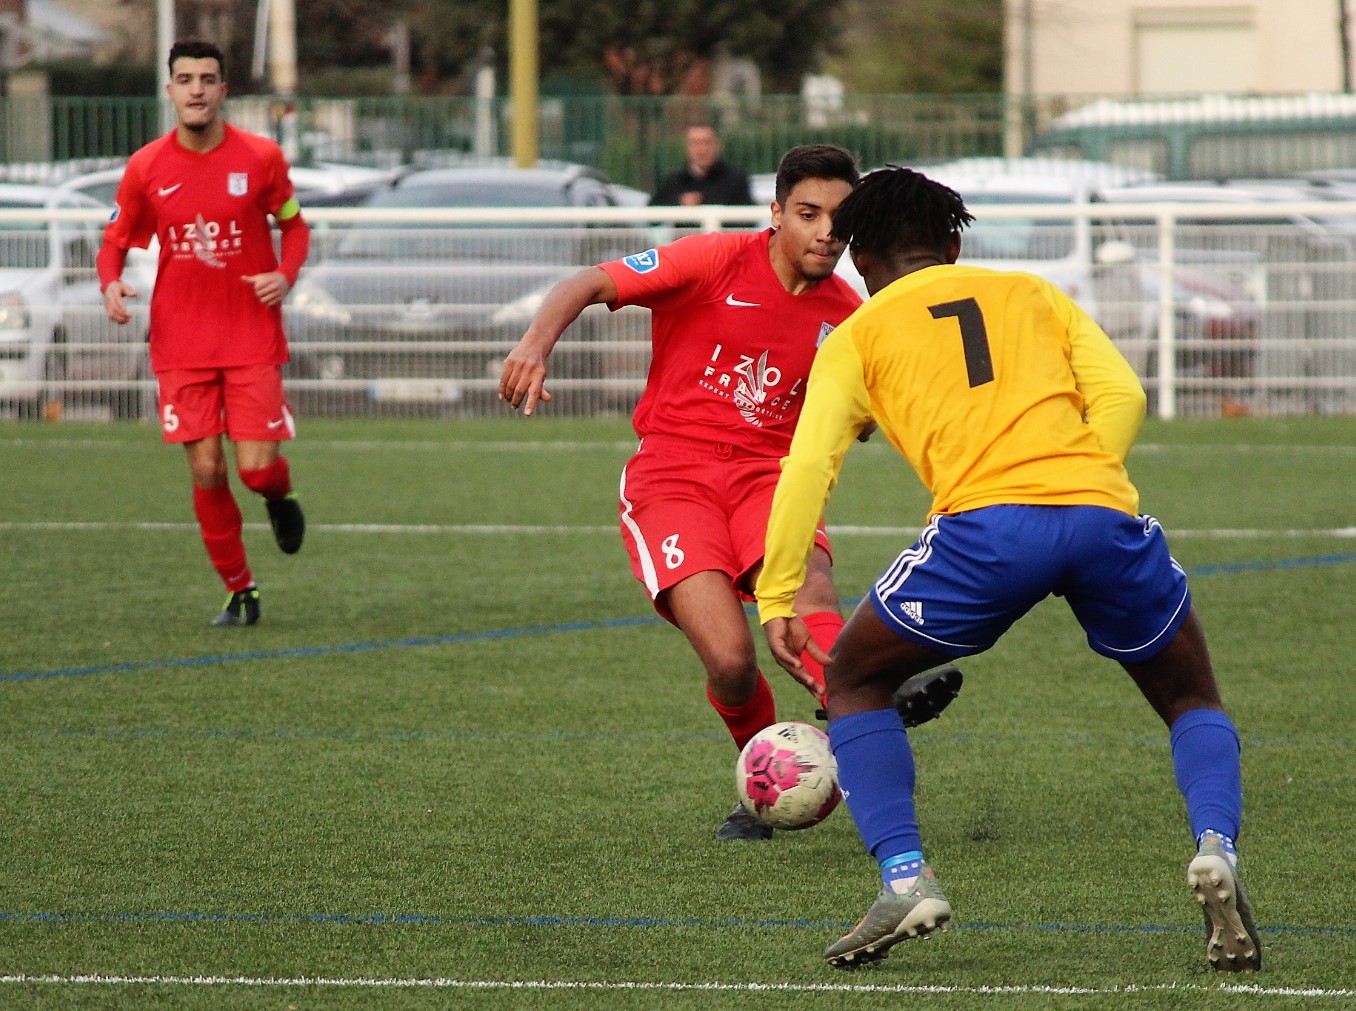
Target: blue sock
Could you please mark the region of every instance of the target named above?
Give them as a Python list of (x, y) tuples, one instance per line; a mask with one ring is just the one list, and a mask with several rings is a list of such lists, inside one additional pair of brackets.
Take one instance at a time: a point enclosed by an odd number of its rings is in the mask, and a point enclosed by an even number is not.
[(867, 849), (882, 864), (894, 856), (922, 850), (914, 802), (915, 767), (909, 741), (900, 717), (893, 708), (854, 714), (831, 721), (828, 726), (830, 742), (837, 761), (839, 782), (850, 812)]
[(1198, 840), (1205, 831), (1211, 830), (1231, 840), (1237, 839), (1242, 819), (1242, 786), (1239, 739), (1235, 728), (1227, 715), (1217, 710), (1199, 709), (1186, 712), (1175, 721), (1171, 729), (1171, 745), (1173, 764), (1179, 788), (1185, 800), (1192, 834)]
[(897, 882), (910, 880), (919, 877), (924, 861), (922, 851), (915, 850), (882, 860), (881, 865), (882, 884), (887, 888), (894, 890), (893, 885)]

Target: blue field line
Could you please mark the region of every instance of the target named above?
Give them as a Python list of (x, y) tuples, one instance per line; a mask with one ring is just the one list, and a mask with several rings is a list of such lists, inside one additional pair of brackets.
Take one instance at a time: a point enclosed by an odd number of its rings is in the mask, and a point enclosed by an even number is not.
[[(548, 625), (320, 646), (301, 647), (190, 657), (96, 665), (40, 671), (28, 671), (0, 674), (0, 681), (14, 682), (78, 676), (184, 668), (249, 661), (347, 654), (392, 649), (456, 644), (470, 642), (659, 624), (664, 620), (655, 615)], [(1187, 570), (1190, 576), (1199, 576), (1346, 564), (1356, 562), (1356, 552), (1296, 558), (1204, 565)], [(842, 601), (848, 608), (854, 607), (860, 602), (859, 598)]]
[(1187, 570), (1189, 576), (1203, 576), (1255, 571), (1278, 570), (1346, 564), (1356, 562), (1356, 553), (1333, 554), (1286, 559), (1214, 564), (1198, 566)]
[[(652, 731), (547, 729), (527, 731), (490, 731), (448, 728), (428, 729), (300, 729), (289, 727), (167, 727), (83, 726), (46, 728), (0, 728), (0, 738), (76, 740), (127, 743), (158, 741), (344, 742), (384, 741), (392, 744), (435, 743), (485, 744), (497, 742), (576, 743), (618, 742), (657, 737)], [(942, 743), (989, 746), (1029, 743), (1037, 746), (1051, 740), (1049, 734), (985, 734), (935, 731), (914, 743), (917, 748)], [(1356, 746), (1356, 739), (1341, 737), (1267, 737), (1248, 735), (1241, 739), (1248, 748), (1278, 748), (1328, 752), (1349, 750)], [(1110, 738), (1137, 747), (1162, 748), (1166, 741), (1161, 735), (1109, 732), (1101, 735), (1064, 733), (1057, 736), (1062, 748), (1102, 748)], [(728, 732), (713, 730), (671, 730), (661, 735), (665, 740), (679, 744), (729, 741)]]
[(82, 667), (0, 674), (0, 681), (23, 681), (94, 674), (104, 674), (161, 669), (194, 667), (245, 661), (331, 655), (401, 648), (432, 646), (570, 632), (656, 624), (662, 620), (655, 615), (594, 621), (416, 637), (322, 646), (299, 647), (191, 657), (97, 665)]
[[(580, 916), (510, 916), (454, 917), (420, 914), (378, 914), (300, 913), (296, 914), (173, 912), (105, 913), (0, 912), (0, 924), (44, 923), (68, 925), (86, 924), (191, 923), (263, 925), (402, 926), (464, 928), (501, 927), (665, 928), (672, 929), (779, 929), (850, 930), (854, 921), (795, 919), (771, 919)], [(978, 922), (952, 924), (952, 930), (1005, 931), (1033, 930), (1048, 933), (1104, 933), (1108, 934), (1179, 933), (1200, 934), (1200, 925), (1141, 924), (1137, 925), (1058, 923), (1016, 924)], [(1356, 927), (1335, 926), (1269, 925), (1256, 928), (1262, 934), (1325, 937), (1356, 937)]]

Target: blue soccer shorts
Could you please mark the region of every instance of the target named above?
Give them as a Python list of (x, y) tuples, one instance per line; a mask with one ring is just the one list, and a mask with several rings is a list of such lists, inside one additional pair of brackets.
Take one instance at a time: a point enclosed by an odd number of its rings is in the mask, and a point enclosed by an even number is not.
[(998, 505), (935, 518), (912, 547), (900, 554), (874, 585), (869, 598), (880, 618), (894, 631), (954, 658), (988, 650), (1015, 621), (1050, 594), (1064, 596), (1081, 625), (1093, 650), (1119, 662), (1131, 663), (1149, 659), (1165, 647), (1190, 612), (1191, 600), (1184, 571), (1171, 555), (1158, 521), (1096, 506)]

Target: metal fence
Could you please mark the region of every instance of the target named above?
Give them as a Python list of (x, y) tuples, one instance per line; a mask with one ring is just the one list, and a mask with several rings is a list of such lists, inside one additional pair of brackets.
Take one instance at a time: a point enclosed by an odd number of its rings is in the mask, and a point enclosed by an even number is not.
[[(682, 127), (698, 119), (716, 123), (725, 139), (727, 159), (752, 173), (773, 171), (783, 151), (802, 143), (835, 143), (847, 148), (867, 167), (987, 155), (1041, 154), (1102, 160), (1149, 169), (1171, 179), (1283, 175), (1305, 170), (1356, 167), (1356, 97), (1337, 94), (1227, 100), (1209, 96), (1183, 99), (1113, 100), (1093, 95), (1025, 96), (983, 95), (841, 95), (774, 95), (736, 98), (587, 96), (542, 97), (539, 109), (540, 157), (591, 165), (620, 183), (649, 191), (660, 176), (682, 163)], [(389, 167), (511, 154), (512, 104), (508, 98), (440, 97), (301, 98), (284, 102), (266, 95), (231, 98), (226, 113), (239, 126), (277, 139), (298, 163), (341, 161)], [(155, 98), (0, 96), (0, 178), (45, 181), (65, 163), (90, 167), (123, 158), (164, 131), (172, 120), (167, 104)]]
[[(1048, 272), (1101, 322), (1143, 379), (1155, 412), (1163, 417), (1231, 414), (1350, 413), (1356, 401), (1356, 203), (1128, 204), (980, 206), (966, 250), (973, 261)], [(552, 284), (584, 266), (659, 244), (679, 234), (678, 220), (706, 230), (759, 224), (757, 208), (648, 208), (377, 211), (373, 209), (320, 208), (307, 212), (314, 229), (313, 254), (284, 308), (292, 355), (286, 374), (290, 400), (303, 416), (477, 416), (505, 411), (496, 396), (497, 370)], [(0, 418), (155, 419), (155, 387), (146, 352), (146, 304), (155, 263), (143, 254), (128, 262), (141, 293), (133, 323), (118, 328), (104, 317), (91, 255), (99, 213), (0, 210), (0, 271), (11, 290), (0, 291)], [(552, 412), (593, 415), (629, 413), (643, 388), (650, 352), (648, 311), (592, 307), (566, 335), (552, 358)], [(859, 284), (846, 257), (839, 270)]]
[[(855, 152), (863, 164), (1004, 153), (1004, 135), (1010, 126), (1007, 100), (995, 95), (939, 97), (907, 96), (850, 96), (830, 105), (789, 95), (725, 101), (701, 99), (580, 96), (540, 100), (540, 157), (584, 164), (603, 170), (616, 182), (649, 190), (660, 176), (683, 163), (683, 127), (698, 118), (716, 121), (725, 138), (727, 158), (751, 172), (773, 171), (784, 150), (801, 143), (837, 143)], [(279, 140), (298, 162), (339, 161), (381, 166), (426, 165), (467, 157), (485, 158), (510, 154), (512, 106), (507, 98), (303, 98), (285, 103), (263, 96), (231, 98), (226, 113), (236, 125)], [(91, 98), (12, 96), (0, 99), (0, 177), (44, 182), (64, 161), (89, 166), (129, 154), (166, 130), (166, 107), (154, 98)]]

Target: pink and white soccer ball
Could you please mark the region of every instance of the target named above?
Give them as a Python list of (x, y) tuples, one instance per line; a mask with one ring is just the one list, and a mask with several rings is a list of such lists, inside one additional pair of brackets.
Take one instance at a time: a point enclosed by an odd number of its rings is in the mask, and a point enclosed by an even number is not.
[(739, 755), (736, 767), (736, 786), (740, 802), (758, 821), (773, 828), (802, 829), (817, 824), (829, 815), (840, 802), (841, 794), (836, 775), (836, 764), (827, 735), (816, 727), (801, 722), (787, 721), (767, 727), (750, 739)]

